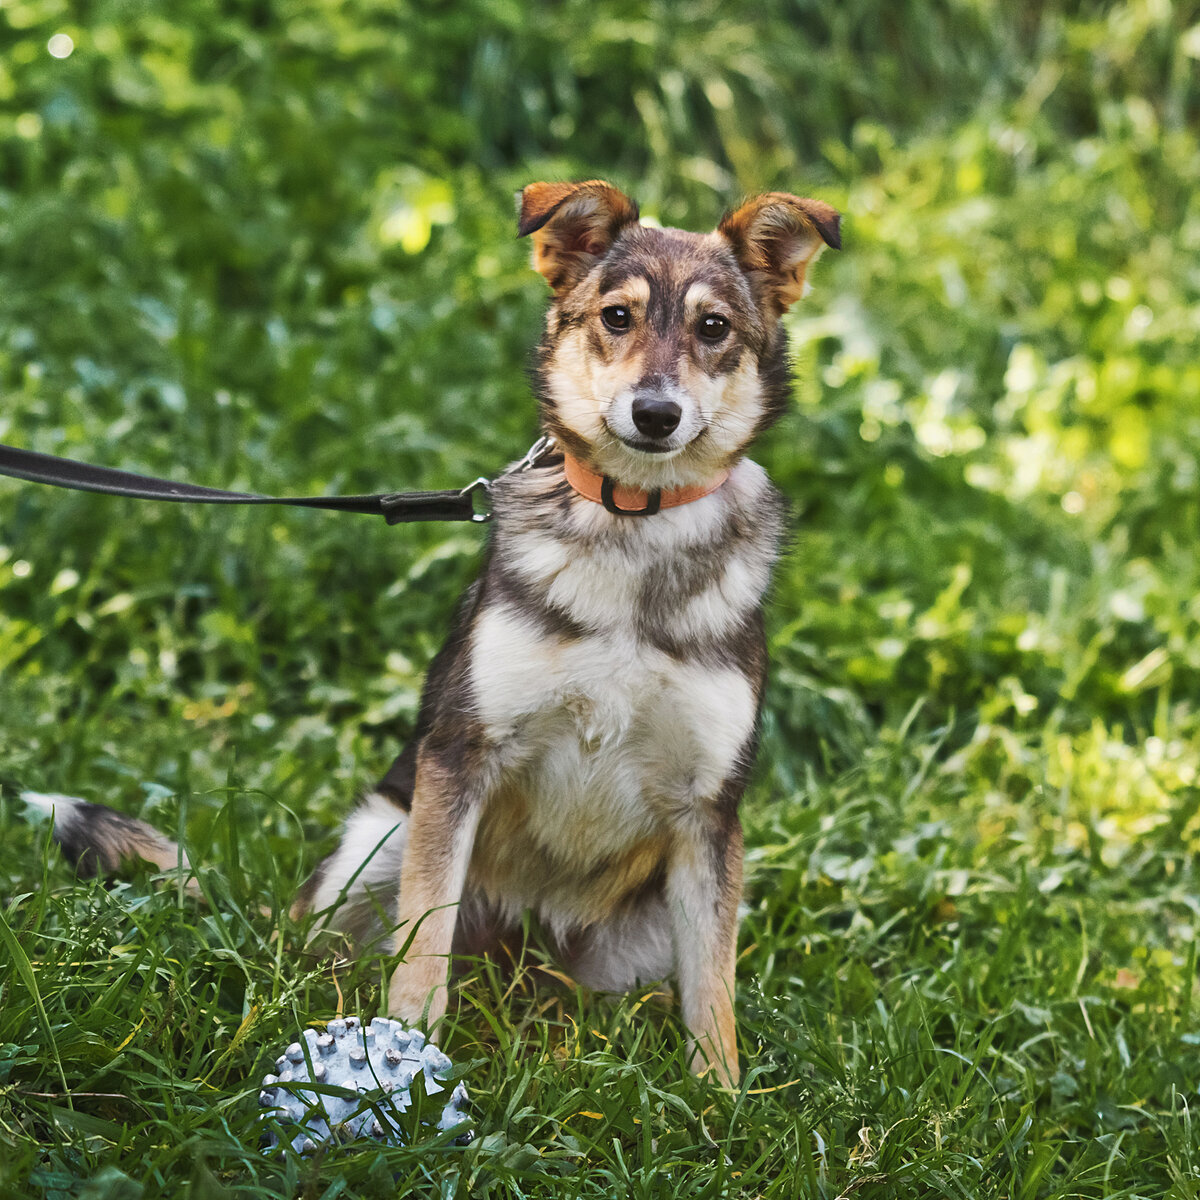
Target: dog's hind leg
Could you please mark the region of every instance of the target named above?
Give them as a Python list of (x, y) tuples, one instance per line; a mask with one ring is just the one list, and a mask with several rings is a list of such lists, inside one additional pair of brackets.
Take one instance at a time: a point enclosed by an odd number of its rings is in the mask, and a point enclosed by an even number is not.
[(292, 914), (297, 920), (309, 912), (319, 916), (314, 932), (333, 931), (346, 936), (359, 951), (386, 934), (395, 923), (401, 863), (408, 837), (409, 813), (380, 792), (370, 792), (345, 822), (339, 847), (320, 863), (293, 903)]

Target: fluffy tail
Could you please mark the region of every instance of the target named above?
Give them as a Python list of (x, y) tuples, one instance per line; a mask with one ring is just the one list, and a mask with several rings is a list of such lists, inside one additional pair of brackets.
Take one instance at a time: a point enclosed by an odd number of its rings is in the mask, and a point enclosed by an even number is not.
[[(360, 949), (384, 936), (396, 918), (401, 857), (407, 836), (408, 813), (384, 795), (374, 791), (346, 821), (340, 847), (321, 864), (299, 894), (291, 912), (298, 920), (310, 912), (321, 917), (313, 931), (328, 930), (342, 934)], [(82, 876), (115, 873), (140, 860), (166, 871), (191, 870), (186, 851), (146, 823), (103, 806), (63, 795), (26, 792), (20, 796), (29, 807), (52, 819), (54, 838)], [(188, 892), (201, 898), (197, 882), (190, 875), (185, 885)]]
[(145, 822), (120, 813), (110, 808), (63, 795), (23, 792), (20, 797), (29, 807), (52, 819), (54, 837), (79, 874), (85, 876), (114, 873), (139, 860), (148, 862), (164, 872), (179, 867), (189, 872), (190, 864), (185, 851)]

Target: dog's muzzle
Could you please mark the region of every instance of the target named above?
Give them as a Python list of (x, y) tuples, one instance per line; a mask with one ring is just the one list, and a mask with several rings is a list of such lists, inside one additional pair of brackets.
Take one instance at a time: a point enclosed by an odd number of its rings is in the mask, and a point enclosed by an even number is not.
[(609, 430), (631, 449), (650, 454), (666, 454), (679, 451), (699, 433), (703, 424), (695, 405), (677, 385), (651, 386), (643, 385), (619, 398), (604, 420)]
[(679, 425), (682, 414), (682, 407), (673, 400), (665, 397), (659, 392), (636, 394), (631, 407), (631, 414), (636, 430), (645, 437), (659, 441), (664, 440), (672, 434)]

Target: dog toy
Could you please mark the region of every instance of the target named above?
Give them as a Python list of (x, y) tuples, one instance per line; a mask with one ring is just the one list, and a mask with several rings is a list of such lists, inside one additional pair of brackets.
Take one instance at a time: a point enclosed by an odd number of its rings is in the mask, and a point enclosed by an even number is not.
[[(321, 1142), (333, 1137), (343, 1140), (367, 1136), (390, 1145), (405, 1143), (400, 1116), (413, 1105), (411, 1090), (414, 1080), (422, 1074), (427, 1097), (444, 1091), (452, 1062), (438, 1047), (428, 1044), (423, 1033), (386, 1018), (375, 1018), (366, 1027), (354, 1016), (331, 1020), (323, 1032), (310, 1028), (275, 1061), (275, 1072), (265, 1075), (258, 1100), (265, 1113), (296, 1132), (290, 1141), (295, 1151), (308, 1154)], [(442, 1132), (464, 1124), (468, 1119), (461, 1107), (468, 1101), (465, 1087), (455, 1084), (436, 1121), (423, 1122)], [(315, 1083), (341, 1089), (341, 1095), (325, 1089), (315, 1092), (302, 1086)], [(279, 1139), (270, 1131), (266, 1138), (273, 1147)]]

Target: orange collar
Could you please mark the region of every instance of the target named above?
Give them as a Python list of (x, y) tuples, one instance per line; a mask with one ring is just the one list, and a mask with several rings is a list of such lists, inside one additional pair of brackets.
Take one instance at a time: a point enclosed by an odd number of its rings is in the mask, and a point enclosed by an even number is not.
[(647, 492), (640, 489), (615, 484), (607, 477), (598, 474), (564, 451), (563, 456), (566, 480), (578, 494), (591, 501), (603, 504), (608, 511), (618, 515), (649, 516), (663, 509), (688, 504), (711, 494), (725, 483), (730, 473), (728, 468), (706, 484)]

